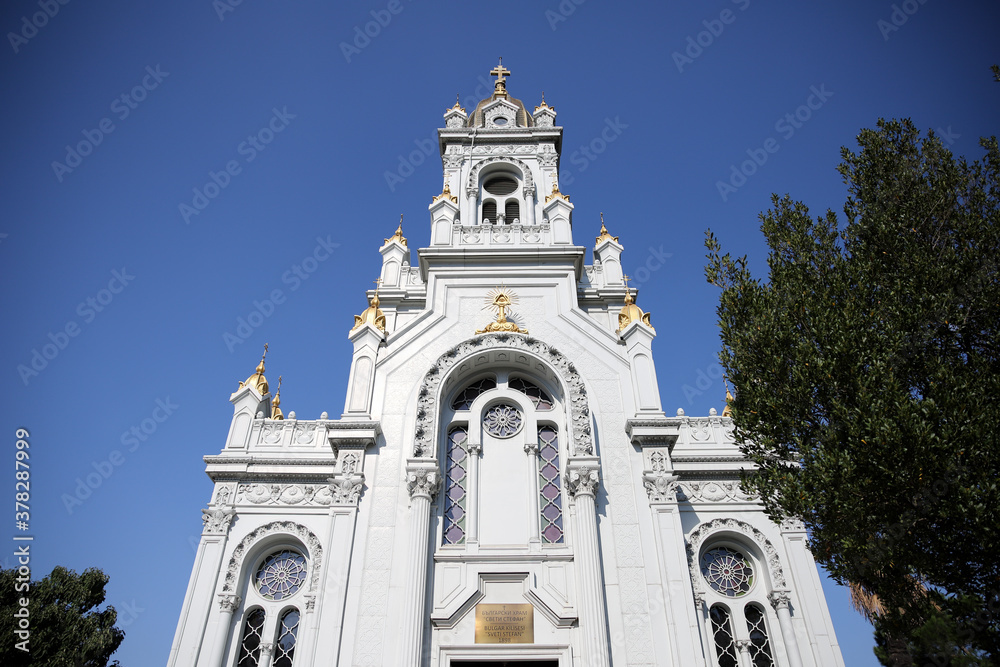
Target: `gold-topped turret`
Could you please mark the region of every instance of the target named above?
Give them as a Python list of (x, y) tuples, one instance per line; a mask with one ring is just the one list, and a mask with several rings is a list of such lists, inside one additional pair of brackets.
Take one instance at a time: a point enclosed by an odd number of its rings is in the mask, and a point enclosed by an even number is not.
[(596, 245), (600, 245), (603, 241), (608, 240), (612, 240), (618, 244), (618, 236), (611, 236), (605, 226), (603, 218), (603, 212), (600, 213), (601, 221), (601, 226), (600, 235), (596, 237)]
[(397, 229), (393, 235), (389, 238), (384, 239), (386, 245), (391, 241), (395, 241), (399, 243), (405, 247), (407, 246), (407, 239), (403, 236), (401, 227), (403, 218), (403, 214), (401, 214), (400, 219), (399, 225)]
[(617, 331), (620, 333), (622, 331), (633, 322), (640, 322), (655, 332), (650, 320), (650, 313), (644, 313), (635, 303), (628, 286), (629, 276), (623, 276), (626, 286), (625, 305), (621, 310), (618, 317), (619, 326)]
[(276, 420), (284, 420), (284, 415), (280, 408), (280, 391), (282, 376), (279, 376), (279, 383), (278, 388), (272, 401), (272, 406), (271, 419)]
[(545, 102), (544, 95), (544, 91), (542, 91), (541, 104), (535, 107), (535, 113), (536, 113), (543, 109), (548, 109), (554, 112), (554, 108), (550, 106)]
[(262, 396), (266, 395), (269, 391), (268, 383), (264, 375), (265, 367), (265, 359), (268, 348), (268, 346), (265, 342), (263, 354), (254, 374), (247, 378), (247, 380), (239, 383), (239, 388), (246, 386), (253, 387)]
[(354, 325), (350, 331), (358, 329), (364, 323), (370, 324), (384, 333), (386, 330), (386, 321), (384, 313), (378, 307), (380, 303), (377, 292), (382, 279), (375, 279), (377, 287), (369, 303), (369, 307), (363, 311), (361, 315), (356, 315)]
[(512, 333), (528, 333), (527, 330), (522, 330), (517, 324), (506, 319), (507, 309), (517, 302), (517, 296), (506, 287), (502, 286), (491, 291), (487, 294), (485, 309), (495, 310), (497, 317), (495, 321), (488, 324), (482, 330), (477, 330), (475, 334), (507, 332)]
[(446, 110), (446, 112), (453, 110), (458, 110), (465, 114), (465, 108), (461, 107), (460, 102), (460, 93), (456, 93), (456, 101), (453, 107)]
[(438, 195), (433, 198), (432, 203), (436, 202), (443, 199), (450, 200), (453, 204), (458, 202), (457, 196), (452, 195), (450, 188), (450, 184), (446, 178), (443, 187), (442, 193)]

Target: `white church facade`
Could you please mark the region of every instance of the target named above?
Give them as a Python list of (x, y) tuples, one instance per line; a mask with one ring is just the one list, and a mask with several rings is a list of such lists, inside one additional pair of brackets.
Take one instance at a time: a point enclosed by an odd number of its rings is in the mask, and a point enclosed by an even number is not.
[(468, 113), (457, 104), (446, 111), (439, 139), (444, 171), (443, 191), (430, 203), (431, 245), (412, 254), (400, 227), (382, 246), (380, 283), (349, 334), (354, 351), (341, 418), (300, 419), (283, 413), (264, 376), (265, 362), (234, 392), (232, 425), (221, 453), (204, 457), (214, 488), (168, 662), (169, 667), (501, 667), (840, 667), (844, 666), (804, 528), (796, 522), (775, 525), (739, 486), (739, 470), (749, 466), (734, 443), (729, 416), (666, 416), (661, 406), (652, 351), (654, 324), (636, 302), (621, 268), (622, 245), (602, 224), (593, 248), (573, 244), (573, 205), (557, 184), (562, 135), (554, 109), (543, 102), (532, 112), (508, 93), (501, 63), (493, 94)]

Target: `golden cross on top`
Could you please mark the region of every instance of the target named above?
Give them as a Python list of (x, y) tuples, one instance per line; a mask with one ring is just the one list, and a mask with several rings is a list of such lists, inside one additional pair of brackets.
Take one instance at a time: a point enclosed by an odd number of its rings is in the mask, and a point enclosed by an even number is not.
[(498, 77), (496, 83), (499, 84), (503, 84), (505, 80), (503, 76), (512, 74), (509, 70), (502, 66), (502, 58), (503, 57), (499, 58), (499, 63), (497, 67), (493, 68), (490, 72), (491, 75)]
[(627, 291), (628, 289), (628, 281), (633, 279), (626, 275), (624, 275), (623, 278), (626, 288)]
[(376, 285), (376, 293), (380, 286), (382, 281), (382, 277), (378, 278), (373, 281)]

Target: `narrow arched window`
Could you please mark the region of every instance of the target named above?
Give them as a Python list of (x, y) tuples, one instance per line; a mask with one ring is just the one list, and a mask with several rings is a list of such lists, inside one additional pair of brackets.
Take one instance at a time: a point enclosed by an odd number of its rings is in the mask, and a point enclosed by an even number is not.
[(728, 610), (720, 605), (713, 605), (710, 610), (710, 615), (719, 667), (738, 667), (739, 664)]
[(265, 612), (261, 609), (256, 609), (247, 614), (242, 637), (237, 667), (257, 667), (260, 658), (262, 634), (265, 618)]
[(773, 667), (774, 663), (771, 652), (765, 622), (765, 615), (761, 608), (754, 604), (747, 604), (744, 610), (751, 645), (749, 649), (752, 662), (755, 667)]
[(444, 544), (461, 544), (465, 541), (468, 487), (468, 426), (456, 426), (449, 431), (447, 439), (446, 466), (444, 502), (444, 515), (443, 540)]
[(496, 224), (497, 218), (497, 203), (493, 200), (486, 200), (483, 204), (483, 218), (486, 224)]
[(478, 381), (471, 383), (455, 396), (452, 402), (452, 408), (455, 410), (468, 410), (476, 398), (485, 392), (497, 387), (496, 379), (492, 377), (487, 377)]
[(514, 224), (514, 221), (519, 219), (519, 202), (514, 199), (508, 199), (505, 204), (505, 219), (507, 224)]
[(275, 646), (275, 653), (272, 667), (292, 667), (296, 638), (300, 617), (298, 609), (291, 608), (283, 614), (280, 621), (277, 640)]
[(561, 495), (558, 432), (554, 427), (545, 425), (538, 428), (538, 444), (540, 533), (545, 543), (561, 543), (563, 539), (563, 515), (561, 505)]
[(531, 400), (536, 410), (541, 411), (547, 411), (552, 409), (553, 405), (553, 401), (546, 392), (532, 382), (519, 377), (511, 377), (508, 382), (508, 387), (525, 395)]

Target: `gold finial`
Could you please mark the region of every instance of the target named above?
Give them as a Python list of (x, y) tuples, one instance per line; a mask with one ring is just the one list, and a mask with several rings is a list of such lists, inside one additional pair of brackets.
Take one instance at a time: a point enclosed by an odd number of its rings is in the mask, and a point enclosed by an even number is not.
[(399, 243), (406, 248), (407, 242), (406, 238), (402, 234), (402, 227), (403, 214), (401, 214), (400, 219), (399, 225), (393, 236), (384, 240), (386, 245), (391, 241), (395, 241)]
[(266, 354), (268, 350), (268, 344), (265, 343), (262, 357), (253, 374), (244, 381), (240, 382), (238, 388), (242, 388), (248, 386), (255, 388), (262, 396), (268, 393), (269, 390), (267, 381), (264, 375)]
[(272, 409), (271, 420), (284, 420), (284, 415), (280, 408), (280, 389), (282, 380), (282, 376), (279, 375), (279, 383), (278, 388), (272, 401)]
[(726, 405), (722, 413), (722, 417), (732, 417), (731, 403), (733, 402), (734, 398), (730, 391), (727, 380), (724, 376), (724, 382), (726, 389)]
[(380, 301), (378, 297), (378, 290), (382, 281), (380, 277), (374, 281), (376, 284), (376, 289), (369, 302), (369, 307), (364, 310), (361, 315), (356, 315), (354, 325), (351, 330), (352, 332), (358, 328), (363, 324), (367, 323), (380, 330), (384, 333), (386, 330), (384, 313), (379, 309)]
[(603, 218), (603, 211), (600, 215), (601, 219), (601, 228), (599, 236), (596, 237), (596, 245), (600, 245), (603, 241), (608, 240), (612, 240), (617, 243), (619, 238), (616, 236), (611, 236), (605, 226)]
[(446, 113), (452, 110), (458, 110), (464, 113), (466, 108), (461, 107), (460, 102), (460, 93), (456, 93), (456, 101), (454, 106), (447, 110), (446, 109)]
[(621, 310), (618, 317), (619, 324), (618, 331), (619, 333), (633, 322), (640, 322), (650, 328), (655, 334), (655, 330), (651, 324), (649, 313), (645, 313), (635, 304), (635, 300), (631, 293), (628, 283), (631, 278), (626, 275), (623, 278), (626, 288), (625, 301), (625, 305)]
[(560, 198), (568, 202), (570, 201), (570, 197), (560, 192), (558, 186), (558, 179), (553, 175), (552, 192), (546, 197), (545, 201), (546, 205), (550, 201), (556, 198)]
[(554, 111), (554, 108), (548, 105), (545, 101), (544, 95), (544, 91), (542, 91), (541, 104), (535, 107), (535, 114), (542, 109), (548, 109)]
[(495, 83), (494, 97), (506, 97), (507, 93), (505, 87), (505, 75), (511, 75), (510, 70), (502, 66), (502, 57), (500, 57), (498, 66), (494, 68), (490, 71), (490, 74), (498, 77)]
[(490, 291), (487, 295), (485, 309), (495, 310), (497, 317), (496, 321), (488, 323), (483, 330), (477, 330), (476, 334), (505, 332), (512, 333), (528, 333), (527, 330), (520, 329), (517, 324), (506, 319), (507, 310), (518, 301), (517, 296), (505, 286), (501, 286)]
[(449, 200), (453, 203), (457, 203), (457, 196), (453, 196), (450, 189), (450, 185), (449, 180), (446, 175), (444, 182), (442, 193), (438, 195), (433, 198), (432, 203), (436, 202), (440, 200), (445, 199)]

